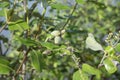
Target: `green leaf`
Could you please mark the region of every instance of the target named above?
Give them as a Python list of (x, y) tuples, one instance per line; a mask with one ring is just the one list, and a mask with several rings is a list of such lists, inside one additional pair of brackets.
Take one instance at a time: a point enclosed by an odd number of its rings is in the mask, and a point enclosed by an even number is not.
[(23, 44), (27, 46), (35, 46), (40, 44), (36, 42), (36, 41), (29, 38), (18, 38), (16, 39), (22, 43), (20, 44)]
[(35, 51), (33, 50), (30, 55), (31, 57), (31, 61), (33, 66), (37, 71), (41, 72), (44, 64), (43, 56), (42, 55), (39, 51)]
[(4, 9), (0, 10), (0, 16), (3, 17), (5, 16), (4, 10), (2, 10)]
[(18, 24), (25, 30), (30, 28), (29, 27), (27, 23), (28, 22), (24, 22), (24, 21)]
[(3, 7), (9, 6), (9, 2), (1, 2), (0, 4), (0, 8), (5, 8)]
[(84, 3), (84, 0), (76, 0), (77, 3), (82, 4)]
[(87, 75), (83, 72), (80, 70), (76, 71), (73, 75), (72, 80), (89, 80)]
[(82, 67), (82, 71), (83, 71), (87, 73), (92, 75), (96, 75), (96, 78), (99, 79), (100, 79), (101, 71), (87, 64), (83, 64)]
[(5, 58), (6, 57), (0, 56), (0, 63), (2, 64), (9, 65), (9, 61)]
[(60, 10), (65, 10), (70, 8), (66, 5), (64, 5), (60, 3), (56, 3), (49, 5), (53, 8)]
[(118, 52), (120, 52), (120, 43), (119, 43), (115, 46), (115, 50)]
[(29, 29), (29, 27), (27, 23), (21, 20), (19, 20), (15, 22), (9, 22), (9, 26), (8, 29), (12, 31), (17, 30), (21, 32), (23, 32), (25, 30)]
[(106, 69), (109, 73), (114, 73), (117, 69), (116, 65), (114, 64), (110, 58), (108, 58), (104, 60), (103, 63)]
[(17, 30), (21, 32), (25, 31), (18, 25), (17, 24), (11, 25), (10, 23), (8, 28), (10, 31), (14, 31)]
[(12, 68), (7, 65), (3, 64), (0, 63), (0, 74), (9, 74), (10, 71), (12, 71)]
[(9, 61), (3, 57), (1, 55), (0, 57), (0, 74), (9, 74), (10, 71), (14, 71), (13, 70), (9, 65)]
[(113, 47), (111, 46), (107, 46), (105, 49), (105, 50), (109, 55), (113, 55), (115, 52)]
[(47, 47), (46, 48), (51, 50), (57, 48), (58, 48), (60, 47), (52, 43), (48, 42), (40, 42), (40, 43), (43, 47)]

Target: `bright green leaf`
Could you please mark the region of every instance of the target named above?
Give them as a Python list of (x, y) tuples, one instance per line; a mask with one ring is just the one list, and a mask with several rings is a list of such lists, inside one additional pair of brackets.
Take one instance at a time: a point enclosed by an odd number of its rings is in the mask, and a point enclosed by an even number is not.
[(10, 71), (12, 71), (12, 67), (11, 69), (8, 65), (1, 64), (0, 62), (0, 74), (9, 74)]
[(60, 3), (54, 3), (56, 4), (51, 4), (51, 7), (56, 9), (61, 10), (69, 9), (70, 8), (66, 5), (64, 5)]
[(0, 10), (0, 16), (4, 16), (3, 17), (5, 16), (4, 10)]
[(9, 74), (10, 71), (12, 71), (12, 69), (9, 65), (9, 61), (3, 57), (1, 55), (0, 57), (0, 74)]
[(6, 57), (0, 56), (0, 63), (2, 64), (9, 65), (9, 61), (5, 58)]
[(51, 50), (59, 47), (59, 46), (56, 45), (52, 43), (48, 42), (40, 42), (40, 43), (43, 47), (47, 47), (46, 48)]
[(16, 24), (12, 25), (10, 23), (8, 29), (12, 31), (13, 31), (17, 30), (21, 32), (24, 31), (19, 25)]
[(103, 63), (106, 69), (109, 73), (114, 73), (117, 69), (116, 65), (114, 64), (110, 58), (108, 58), (104, 60)]
[(29, 27), (27, 23), (28, 22), (22, 22), (18, 24), (25, 30), (30, 28)]
[(108, 45), (105, 49), (105, 50), (109, 55), (113, 55), (115, 52), (113, 47), (109, 46)]
[(9, 3), (7, 2), (1, 2), (0, 4), (0, 8), (3, 8), (9, 5)]
[(39, 51), (34, 51), (34, 49), (30, 55), (31, 57), (31, 61), (33, 66), (37, 71), (41, 72), (42, 69), (44, 64), (43, 60), (44, 62), (42, 55)]
[(83, 4), (84, 2), (84, 0), (76, 0), (77, 3)]
[(41, 71), (40, 66), (38, 54), (34, 52), (31, 53), (31, 57), (32, 63), (33, 65), (36, 70)]
[(80, 70), (76, 71), (73, 75), (73, 78), (71, 79), (76, 80), (89, 80), (87, 75), (83, 72)]
[(120, 43), (119, 43), (115, 46), (115, 50), (118, 52), (120, 52)]
[(9, 25), (8, 29), (12, 31), (17, 30), (21, 32), (23, 32), (25, 30), (29, 29), (29, 27), (27, 23), (23, 21), (19, 20), (15, 22), (9, 22)]
[(27, 46), (35, 46), (39, 44), (36, 42), (36, 41), (29, 38), (18, 38), (17, 40), (21, 42), (21, 44), (23, 44)]
[(96, 78), (99, 79), (100, 79), (100, 77), (101, 71), (100, 71), (97, 69), (87, 64), (83, 64), (82, 67), (82, 71), (83, 71), (87, 73), (92, 75), (96, 75)]

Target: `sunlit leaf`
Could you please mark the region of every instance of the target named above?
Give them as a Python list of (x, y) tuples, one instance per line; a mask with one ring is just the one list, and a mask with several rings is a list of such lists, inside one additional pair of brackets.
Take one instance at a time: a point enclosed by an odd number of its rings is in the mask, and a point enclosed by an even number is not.
[(82, 67), (82, 71), (86, 72), (87, 73), (92, 75), (96, 75), (96, 78), (99, 79), (100, 79), (100, 77), (101, 71), (87, 64), (83, 64)]
[(118, 52), (120, 52), (120, 43), (119, 43), (115, 46), (115, 50)]
[(25, 30), (30, 28), (29, 27), (27, 23), (28, 22), (24, 22), (24, 21), (18, 24)]
[(83, 72), (80, 70), (79, 70), (73, 73), (73, 75), (72, 80), (89, 80), (87, 75)]
[(0, 62), (0, 74), (9, 74), (10, 71), (12, 71), (12, 67), (11, 69), (8, 65), (1, 64)]
[(103, 50), (103, 49), (101, 45), (96, 41), (93, 35), (94, 34), (89, 33), (87, 38), (86, 39), (86, 48), (89, 48), (95, 51), (101, 50), (102, 52)]
[(84, 2), (84, 0), (76, 0), (77, 3), (83, 4)]
[(0, 63), (2, 64), (9, 65), (9, 61), (5, 58), (6, 57), (0, 56)]
[(19, 41), (23, 44), (27, 46), (35, 46), (40, 44), (36, 42), (36, 41), (29, 38), (18, 38)]
[(0, 10), (0, 16), (5, 16), (4, 10), (2, 10), (4, 9)]
[(23, 21), (19, 20), (15, 22), (9, 22), (9, 26), (8, 29), (12, 31), (17, 30), (22, 32), (23, 31), (29, 29), (29, 27), (27, 23)]
[(69, 9), (70, 8), (66, 5), (64, 5), (60, 3), (55, 3), (50, 5), (51, 7), (56, 9), (61, 10)]
[(103, 63), (106, 69), (109, 73), (114, 73), (117, 69), (116, 65), (114, 64), (110, 58), (108, 58), (104, 60)]
[(0, 8), (3, 8), (9, 5), (9, 2), (0, 2)]
[(1, 55), (0, 57), (0, 74), (9, 74), (10, 71), (12, 71), (12, 69), (9, 65), (9, 61), (3, 57)]
[(59, 46), (56, 45), (52, 43), (48, 42), (40, 42), (40, 43), (43, 47), (47, 47), (46, 48), (51, 50), (59, 47)]
[(33, 50), (30, 55), (31, 57), (31, 61), (33, 66), (36, 70), (40, 72), (42, 69), (44, 64), (43, 60), (44, 62), (42, 55), (39, 51), (35, 51)]
[(109, 46), (108, 45), (105, 49), (105, 50), (109, 55), (113, 55), (115, 52), (113, 47)]

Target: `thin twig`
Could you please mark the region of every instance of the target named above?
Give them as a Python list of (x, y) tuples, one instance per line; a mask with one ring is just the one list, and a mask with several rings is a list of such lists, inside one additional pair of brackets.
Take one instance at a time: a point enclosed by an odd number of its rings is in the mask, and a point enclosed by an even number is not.
[[(61, 30), (63, 30), (69, 22), (70, 21), (70, 17), (69, 17), (66, 22), (63, 26)], [(75, 3), (74, 7), (70, 15), (72, 16), (77, 6), (77, 3)]]
[(101, 66), (103, 62), (106, 57), (107, 53), (108, 52), (104, 51), (104, 54), (98, 66), (98, 68), (101, 67)]
[(2, 55), (2, 45), (0, 40), (0, 55)]
[(0, 34), (8, 24), (6, 22), (5, 24), (0, 30)]
[(14, 76), (15, 77), (16, 77), (22, 67), (22, 66), (26, 60), (27, 58), (27, 56), (31, 49), (29, 48), (24, 55), (24, 57), (22, 61), (17, 70)]
[(74, 55), (72, 50), (71, 55), (71, 56), (77, 67), (79, 71), (80, 75), (78, 76), (81, 76), (82, 80), (84, 80), (83, 76), (82, 71), (79, 65), (79, 58), (77, 58), (75, 54)]

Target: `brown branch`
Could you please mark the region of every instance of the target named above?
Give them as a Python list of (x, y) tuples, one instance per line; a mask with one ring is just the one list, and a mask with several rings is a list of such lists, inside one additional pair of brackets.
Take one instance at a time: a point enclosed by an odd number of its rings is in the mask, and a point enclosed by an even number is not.
[[(21, 63), (20, 64), (13, 77), (14, 80), (16, 80), (16, 77), (19, 73), (27, 59), (27, 56), (31, 49), (30, 47), (29, 49), (25, 49), (26, 52), (25, 53)], [(24, 1), (25, 11), (26, 9), (25, 17), (25, 21), (27, 21), (27, 18), (30, 18), (33, 11), (37, 5), (37, 2), (34, 3), (30, 9), (30, 12), (28, 12), (26, 5), (27, 5), (26, 0)], [(25, 36), (26, 39), (28, 36)], [(26, 34), (25, 33), (25, 35), (26, 35)], [(26, 46), (25, 45), (25, 47), (26, 47)], [(24, 77), (23, 78), (24, 80)]]
[(15, 76), (14, 74), (14, 79), (16, 77), (22, 67), (22, 66), (26, 60), (27, 58), (27, 56), (31, 49), (29, 48), (24, 55), (24, 57), (21, 63), (16, 71)]

